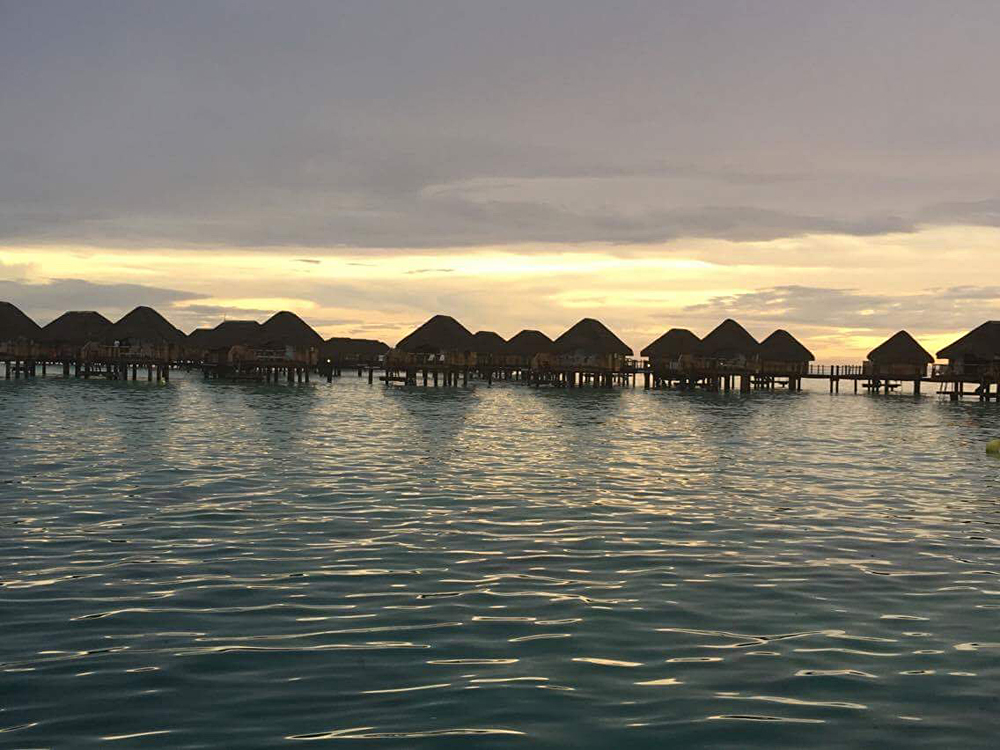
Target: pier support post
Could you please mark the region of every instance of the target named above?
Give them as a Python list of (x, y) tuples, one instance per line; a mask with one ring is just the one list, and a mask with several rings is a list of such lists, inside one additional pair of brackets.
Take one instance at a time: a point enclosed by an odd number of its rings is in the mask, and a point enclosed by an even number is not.
[(373, 382), (373, 375), (374, 367), (370, 366), (368, 370), (368, 382), (370, 386)]
[(913, 381), (913, 395), (920, 395), (921, 389), (921, 379), (917, 379)]

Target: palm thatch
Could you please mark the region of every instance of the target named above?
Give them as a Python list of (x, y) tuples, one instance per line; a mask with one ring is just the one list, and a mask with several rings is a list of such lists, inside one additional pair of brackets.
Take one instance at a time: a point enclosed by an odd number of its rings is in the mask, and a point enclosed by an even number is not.
[(47, 343), (82, 345), (92, 342), (104, 341), (105, 335), (113, 323), (96, 311), (71, 311), (63, 314), (43, 327), (41, 333), (41, 340)]
[(777, 329), (761, 342), (759, 352), (761, 360), (768, 362), (805, 363), (813, 361), (815, 357), (810, 351), (793, 336), (784, 329)]
[(443, 315), (435, 315), (397, 343), (396, 348), (404, 352), (415, 353), (470, 352), (475, 352), (475, 342), (472, 333), (452, 317)]
[(9, 341), (24, 340), (31, 341), (39, 339), (41, 328), (29, 317), (18, 308), (10, 302), (0, 301), (0, 341)]
[(521, 331), (504, 344), (501, 353), (505, 355), (531, 357), (539, 353), (552, 351), (553, 341), (543, 333), (536, 330), (526, 329)]
[(585, 317), (561, 335), (553, 342), (552, 351), (558, 353), (566, 353), (577, 351), (600, 355), (615, 354), (629, 356), (633, 355), (633, 350), (605, 326), (595, 319)]
[(759, 345), (752, 335), (736, 321), (731, 319), (726, 319), (706, 336), (700, 343), (698, 350), (700, 356), (712, 359), (730, 359), (741, 357), (752, 359), (758, 355)]
[(346, 360), (355, 359), (374, 359), (388, 352), (389, 346), (381, 341), (368, 339), (361, 339), (345, 337), (333, 337), (326, 340), (320, 350), (321, 358)]
[(988, 362), (1000, 359), (1000, 321), (987, 321), (963, 336), (937, 353), (939, 359), (957, 360), (961, 359)]
[(658, 338), (642, 350), (639, 354), (650, 359), (673, 359), (684, 355), (697, 353), (700, 343), (700, 339), (688, 329), (672, 328)]
[(254, 346), (260, 342), (262, 334), (262, 325), (255, 320), (228, 320), (219, 324), (211, 330), (206, 338), (207, 348), (214, 349), (230, 348), (234, 346)]
[(918, 365), (926, 365), (934, 361), (933, 356), (928, 352), (907, 332), (903, 330), (898, 332), (867, 354), (867, 359), (873, 363), (888, 365), (895, 364)]
[(122, 342), (176, 345), (183, 345), (186, 341), (186, 335), (167, 321), (164, 317), (152, 308), (140, 305), (107, 328), (103, 337), (106, 342)]
[(319, 348), (323, 343), (322, 337), (299, 317), (293, 313), (286, 311), (282, 311), (274, 315), (260, 326), (260, 341), (262, 345), (276, 345)]
[(213, 329), (205, 328), (198, 328), (190, 332), (187, 337), (187, 346), (192, 349), (207, 349), (211, 348), (210, 342), (213, 334)]
[(484, 355), (499, 354), (506, 342), (500, 335), (492, 331), (478, 331), (473, 335), (475, 352), (480, 355)]

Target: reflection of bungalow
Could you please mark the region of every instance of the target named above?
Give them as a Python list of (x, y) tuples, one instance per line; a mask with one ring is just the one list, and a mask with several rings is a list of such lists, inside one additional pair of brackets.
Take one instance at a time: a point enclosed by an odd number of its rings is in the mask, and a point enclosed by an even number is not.
[(933, 358), (907, 331), (899, 331), (869, 353), (865, 365), (865, 374), (876, 378), (908, 380), (918, 380), (926, 375), (927, 365), (933, 362)]
[(36, 343), (40, 337), (41, 329), (34, 321), (14, 305), (8, 302), (0, 301), (0, 355), (11, 357), (22, 357), (29, 358), (35, 356), (37, 352)]
[(698, 348), (697, 357), (699, 366), (710, 368), (745, 370), (756, 368), (759, 352), (759, 344), (748, 331), (737, 322), (731, 319), (727, 319), (703, 338)]
[(326, 340), (320, 350), (320, 360), (336, 366), (378, 366), (390, 347), (381, 341), (366, 339), (361, 339), (342, 337), (334, 337)]
[(672, 328), (655, 340), (641, 351), (640, 355), (647, 358), (653, 371), (658, 373), (677, 372), (689, 369), (694, 357), (698, 351), (700, 339), (688, 329)]
[(988, 321), (977, 327), (937, 353), (938, 359), (948, 359), (950, 373), (957, 376), (967, 376), (975, 378), (997, 378), (1000, 373), (1000, 321)]
[(276, 314), (260, 325), (259, 335), (254, 345), (258, 360), (273, 359), (310, 365), (317, 365), (319, 352), (324, 342), (319, 334), (294, 313), (283, 311)]
[(492, 331), (478, 331), (473, 335), (474, 344), (474, 348), (477, 360), (477, 365), (481, 367), (485, 365), (498, 365), (500, 362), (500, 356), (503, 348), (506, 342), (500, 335)]
[(472, 333), (451, 316), (436, 315), (398, 342), (396, 346), (387, 354), (387, 361), (396, 366), (431, 364), (443, 364), (462, 367), (476, 365), (475, 342)]
[(538, 354), (552, 351), (553, 341), (541, 331), (526, 329), (518, 333), (504, 344), (500, 352), (500, 363), (504, 366), (525, 369), (530, 368), (533, 358)]
[(81, 352), (86, 345), (103, 341), (113, 323), (99, 313), (92, 311), (71, 311), (63, 314), (42, 328), (40, 337), (47, 355), (54, 359), (79, 359)]
[(783, 329), (778, 329), (762, 341), (759, 348), (760, 372), (770, 374), (797, 375), (808, 373), (809, 362), (815, 359), (812, 353), (792, 335)]
[(557, 370), (574, 370), (596, 372), (619, 372), (623, 370), (626, 358), (632, 356), (633, 351), (601, 322), (591, 318), (584, 318), (557, 338), (553, 343), (549, 351), (538, 354), (534, 360), (541, 367), (547, 366)]
[(101, 344), (89, 343), (83, 348), (84, 358), (98, 359), (105, 358), (167, 362), (179, 359), (186, 345), (186, 336), (152, 308), (140, 305), (105, 330)]

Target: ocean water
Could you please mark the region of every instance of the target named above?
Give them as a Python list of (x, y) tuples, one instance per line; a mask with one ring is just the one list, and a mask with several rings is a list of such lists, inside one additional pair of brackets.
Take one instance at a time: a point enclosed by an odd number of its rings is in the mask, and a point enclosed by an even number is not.
[(1000, 719), (1000, 461), (984, 453), (985, 442), (1000, 435), (1000, 405), (922, 397), (807, 393), (706, 394), (631, 390), (536, 390), (509, 384), (452, 389), (390, 388), (348, 375), (330, 385), (276, 386), (209, 382), (177, 373), (169, 384), (60, 380), (0, 381), (0, 747), (272, 747), (345, 742), (378, 747), (995, 747)]

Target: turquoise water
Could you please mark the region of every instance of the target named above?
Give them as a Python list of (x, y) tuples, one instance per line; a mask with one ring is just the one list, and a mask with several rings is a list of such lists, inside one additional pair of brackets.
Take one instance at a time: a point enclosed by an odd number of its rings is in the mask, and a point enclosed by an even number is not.
[(354, 377), (303, 386), (228, 384), (175, 374), (168, 385), (49, 379), (0, 383), (0, 746), (274, 747), (312, 741), (395, 747), (762, 747), (847, 746), (994, 747), (1000, 724), (1000, 461), (983, 450), (1000, 432), (1000, 405), (900, 396), (757, 393), (748, 396), (627, 390), (535, 390), (508, 384), (466, 389), (385, 388)]

